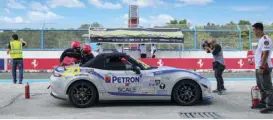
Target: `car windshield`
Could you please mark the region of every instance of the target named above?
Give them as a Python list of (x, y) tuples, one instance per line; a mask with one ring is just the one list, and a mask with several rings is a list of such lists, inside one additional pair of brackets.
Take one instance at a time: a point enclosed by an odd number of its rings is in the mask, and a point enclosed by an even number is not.
[(150, 66), (140, 60), (133, 57), (130, 57), (135, 60), (140, 64), (146, 69), (148, 69), (152, 66)]

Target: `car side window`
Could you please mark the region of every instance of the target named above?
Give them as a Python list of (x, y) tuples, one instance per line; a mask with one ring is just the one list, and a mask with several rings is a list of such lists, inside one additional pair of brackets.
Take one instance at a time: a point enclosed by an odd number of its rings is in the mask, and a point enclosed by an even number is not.
[(122, 59), (122, 57), (118, 57), (114, 56), (116, 57), (110, 57), (105, 59), (105, 70), (125, 70), (129, 69), (128, 64), (123, 62)]

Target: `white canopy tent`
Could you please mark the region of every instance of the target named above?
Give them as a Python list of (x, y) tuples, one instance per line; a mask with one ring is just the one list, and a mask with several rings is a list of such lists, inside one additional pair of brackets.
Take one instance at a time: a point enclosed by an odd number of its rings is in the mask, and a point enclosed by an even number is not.
[(184, 50), (184, 36), (181, 30), (182, 29), (176, 28), (108, 28), (110, 29), (104, 28), (90, 28), (89, 31), (89, 43), (101, 43), (122, 44), (179, 44), (180, 48), (179, 56), (181, 57), (181, 50)]

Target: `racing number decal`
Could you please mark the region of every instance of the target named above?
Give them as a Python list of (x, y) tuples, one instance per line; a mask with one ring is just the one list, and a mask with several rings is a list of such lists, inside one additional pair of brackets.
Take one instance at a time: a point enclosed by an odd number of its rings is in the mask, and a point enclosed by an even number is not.
[(69, 76), (72, 75), (70, 76), (76, 75), (80, 73), (80, 67), (70, 67), (72, 68), (68, 68), (63, 74), (63, 76)]

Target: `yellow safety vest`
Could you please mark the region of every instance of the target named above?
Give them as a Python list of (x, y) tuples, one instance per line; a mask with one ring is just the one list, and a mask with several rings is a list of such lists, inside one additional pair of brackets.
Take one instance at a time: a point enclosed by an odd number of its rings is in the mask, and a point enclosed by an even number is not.
[(11, 48), (10, 53), (10, 57), (13, 59), (23, 58), (22, 51), (22, 42), (17, 40), (14, 40), (10, 42), (10, 46)]

